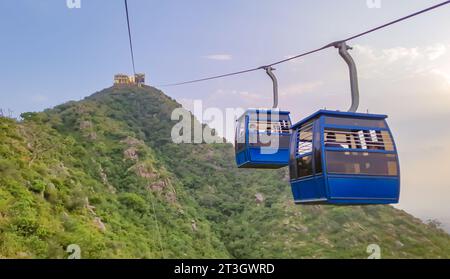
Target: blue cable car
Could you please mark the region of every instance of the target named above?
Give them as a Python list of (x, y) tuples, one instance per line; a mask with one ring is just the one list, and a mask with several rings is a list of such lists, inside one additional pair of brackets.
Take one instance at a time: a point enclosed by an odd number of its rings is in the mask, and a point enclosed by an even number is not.
[(387, 116), (381, 115), (321, 110), (294, 125), (290, 145), (290, 171), (292, 192), (296, 203), (333, 204), (387, 204), (398, 203), (400, 190), (400, 178), (399, 163), (396, 146), (386, 120)]
[(399, 202), (400, 188), (400, 173), (397, 149), (392, 134), (386, 121), (387, 115), (365, 114), (356, 112), (359, 105), (359, 93), (356, 66), (348, 51), (349, 47), (343, 42), (337, 42), (333, 45), (339, 49), (339, 53), (344, 59), (349, 67), (351, 85), (352, 103), (349, 112), (344, 112), (321, 110), (294, 125), (290, 145), (290, 172), (291, 186), (295, 202), (301, 204), (342, 204), (346, 205), (367, 204), (391, 204)]
[(235, 143), (236, 162), (239, 168), (277, 169), (287, 166), (289, 161), (289, 148), (291, 131), (290, 130), (291, 126), (290, 113), (286, 111), (280, 111), (278, 108), (278, 83), (276, 78), (272, 71), (273, 67), (267, 66), (263, 68), (272, 80), (274, 101), (273, 109), (249, 109), (236, 121)]
[(250, 109), (237, 120), (235, 145), (236, 157), (236, 162), (239, 168), (252, 168), (275, 169), (281, 168), (287, 166), (289, 161), (289, 148), (291, 132), (290, 133), (291, 122), (289, 112), (285, 111)]

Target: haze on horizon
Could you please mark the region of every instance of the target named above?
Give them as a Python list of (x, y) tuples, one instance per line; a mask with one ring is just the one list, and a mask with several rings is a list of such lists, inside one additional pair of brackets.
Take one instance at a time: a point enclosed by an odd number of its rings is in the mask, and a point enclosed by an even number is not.
[[(170, 0), (164, 1), (129, 0), (133, 31), (137, 71), (146, 73), (150, 84), (160, 84), (213, 75), (269, 63), (314, 48), (386, 22), (443, 1), (407, 0), (390, 1), (382, 0), (380, 8), (368, 8), (366, 0), (327, 1), (269, 0), (233, 0), (220, 2), (203, 0), (183, 1)], [(354, 49), (352, 54), (358, 66), (361, 97), (360, 111), (388, 114), (400, 153), (402, 180), (402, 193), (399, 207), (423, 219), (436, 218), (443, 222), (450, 232), (450, 128), (450, 4), (439, 9), (349, 43)], [(130, 73), (131, 69), (124, 11), (122, 1), (98, 0), (83, 0), (81, 9), (68, 9), (65, 0), (17, 0), (0, 2), (0, 30), (3, 39), (0, 48), (0, 85), (0, 108), (13, 110), (16, 116), (25, 111), (38, 111), (71, 100), (78, 100), (111, 85), (113, 75), (120, 72)], [(321, 108), (345, 110), (349, 105), (350, 97), (347, 68), (333, 48), (314, 55), (278, 66), (276, 72), (280, 85), (280, 108), (292, 111), (295, 122)], [(202, 100), (204, 107), (230, 108), (237, 107), (266, 107), (271, 105), (271, 82), (262, 71), (236, 77), (179, 87), (160, 88), (167, 94), (190, 109), (194, 100)]]

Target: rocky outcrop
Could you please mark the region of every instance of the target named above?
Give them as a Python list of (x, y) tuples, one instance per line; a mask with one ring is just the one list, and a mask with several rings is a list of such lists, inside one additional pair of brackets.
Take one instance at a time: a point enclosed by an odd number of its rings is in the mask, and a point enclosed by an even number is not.
[(137, 175), (143, 178), (149, 179), (153, 179), (158, 177), (157, 173), (154, 172), (152, 168), (143, 163), (139, 163), (133, 167)]
[(262, 193), (259, 193), (255, 194), (255, 200), (258, 205), (264, 203), (265, 199), (264, 195)]
[(105, 232), (106, 232), (106, 226), (99, 217), (95, 217), (93, 221), (94, 224), (100, 231)]
[(136, 161), (139, 160), (138, 151), (139, 150), (135, 147), (130, 147), (124, 151), (124, 155), (125, 159)]

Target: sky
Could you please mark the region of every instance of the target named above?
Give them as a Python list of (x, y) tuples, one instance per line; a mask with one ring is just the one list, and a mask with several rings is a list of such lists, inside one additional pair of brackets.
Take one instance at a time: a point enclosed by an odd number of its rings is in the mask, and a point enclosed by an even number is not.
[[(272, 94), (270, 80), (263, 71), (219, 80), (177, 87), (161, 87), (162, 84), (199, 78), (262, 65), (316, 48), (440, 2), (443, 0), (382, 0), (374, 7), (365, 0), (316, 0), (235, 0), (219, 1), (197, 0), (128, 0), (135, 51), (137, 72), (146, 72), (148, 83), (157, 87), (191, 110), (194, 100), (203, 100), (203, 108), (271, 107)], [(353, 47), (351, 53), (358, 66), (361, 98), (360, 111), (387, 114), (400, 152), (402, 183), (401, 201), (398, 207), (422, 219), (437, 218), (450, 230), (450, 40), (450, 5), (348, 43)], [(81, 8), (69, 9), (65, 0), (1, 0), (0, 5), (0, 108), (17, 116), (26, 111), (39, 111), (70, 100), (78, 100), (112, 85), (114, 73), (132, 73), (123, 0), (81, 0)], [(347, 68), (335, 49), (330, 48), (319, 53), (278, 66), (276, 72), (280, 88), (280, 109), (291, 111), (294, 123), (321, 108), (346, 110), (351, 103)], [(229, 139), (234, 135), (224, 134)]]

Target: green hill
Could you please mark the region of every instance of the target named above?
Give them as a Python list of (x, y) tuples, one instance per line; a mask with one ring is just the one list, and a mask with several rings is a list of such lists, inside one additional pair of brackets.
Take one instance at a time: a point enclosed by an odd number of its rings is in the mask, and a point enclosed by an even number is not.
[(390, 206), (341, 207), (337, 206), (298, 206), (293, 204), (286, 169), (272, 171), (240, 170), (235, 167), (232, 144), (173, 144), (169, 135), (175, 122), (170, 120), (171, 111), (181, 105), (152, 87), (107, 88), (79, 102), (70, 102), (42, 112), (23, 114), (23, 122), (0, 117), (0, 258), (68, 258), (66, 247), (71, 244), (80, 245), (82, 258), (368, 258), (367, 245), (374, 243), (380, 245), (383, 258), (450, 258), (450, 235)]

